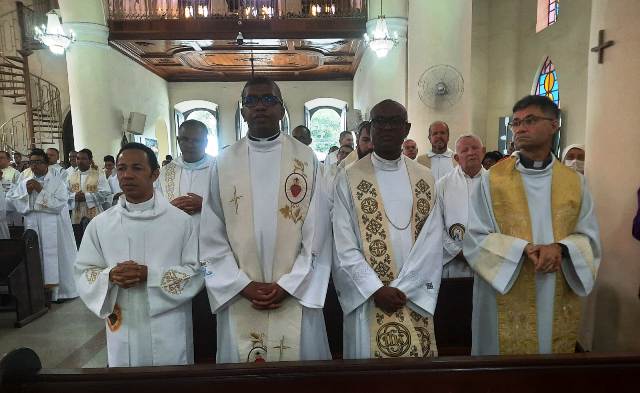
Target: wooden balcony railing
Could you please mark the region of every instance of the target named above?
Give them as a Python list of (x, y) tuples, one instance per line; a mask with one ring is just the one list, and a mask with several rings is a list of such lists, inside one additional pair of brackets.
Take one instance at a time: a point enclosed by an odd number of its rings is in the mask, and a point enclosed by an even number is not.
[(367, 18), (366, 0), (109, 0), (109, 21), (129, 20), (196, 19), (219, 18), (249, 19), (266, 20), (274, 18), (343, 18), (348, 17)]

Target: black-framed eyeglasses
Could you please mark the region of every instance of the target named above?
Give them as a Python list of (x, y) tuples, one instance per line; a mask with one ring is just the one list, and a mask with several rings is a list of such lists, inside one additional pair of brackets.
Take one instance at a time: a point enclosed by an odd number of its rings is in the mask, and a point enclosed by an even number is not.
[(242, 105), (248, 107), (253, 107), (257, 106), (260, 102), (266, 106), (273, 106), (277, 104), (283, 104), (282, 100), (278, 97), (273, 95), (269, 95), (257, 96), (250, 95), (248, 96), (242, 97)]
[(387, 127), (401, 127), (407, 124), (407, 119), (401, 116), (387, 117), (378, 116), (372, 119), (371, 123), (373, 126), (382, 128)]
[(519, 120), (521, 119), (516, 119), (509, 123), (509, 128), (512, 130), (521, 126), (532, 126), (536, 124), (538, 122), (542, 120), (547, 120), (551, 121), (556, 120), (556, 119), (545, 117), (538, 116), (534, 115), (530, 115), (523, 118), (525, 119)]

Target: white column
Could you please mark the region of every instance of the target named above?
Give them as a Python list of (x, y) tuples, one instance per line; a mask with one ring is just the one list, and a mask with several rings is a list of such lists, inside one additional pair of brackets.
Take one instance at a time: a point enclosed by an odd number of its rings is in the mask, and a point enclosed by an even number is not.
[(114, 110), (110, 84), (109, 56), (108, 33), (102, 2), (98, 0), (85, 0), (81, 2), (70, 0), (59, 0), (64, 29), (72, 29), (76, 36), (76, 42), (71, 45), (66, 54), (70, 101), (72, 113), (75, 149), (90, 148), (94, 154), (94, 159), (98, 164), (104, 155), (117, 153), (122, 133), (122, 115)]
[[(370, 48), (366, 48), (355, 76), (353, 84), (353, 102), (355, 108), (361, 110), (364, 118), (369, 119), (369, 111), (376, 104), (385, 99), (393, 99), (406, 106), (407, 84), (407, 0), (402, 0), (384, 1), (382, 12), (385, 16), (390, 35), (398, 35), (398, 43), (385, 57), (380, 58)], [(367, 34), (372, 37), (380, 11), (380, 2), (369, 2), (369, 20), (367, 24)]]
[(600, 226), (604, 255), (597, 282), (594, 347), (595, 351), (640, 351), (640, 341), (637, 337), (637, 328), (640, 324), (640, 311), (638, 300), (640, 280), (640, 242), (631, 237), (632, 221), (638, 207), (636, 195), (640, 182), (637, 159), (640, 155), (640, 112), (637, 105), (640, 100), (640, 80), (637, 76), (640, 65), (640, 29), (636, 26), (640, 16), (640, 2), (633, 0), (599, 0), (592, 3), (590, 46), (598, 45), (598, 30), (605, 29), (605, 40), (615, 40), (615, 45), (605, 50), (603, 64), (598, 64), (598, 54), (589, 52), (588, 88), (586, 132), (586, 175), (594, 198)]
[[(458, 135), (471, 131), (471, 89), (470, 85), (471, 73), (471, 36), (472, 2), (468, 0), (421, 0), (409, 2), (408, 51), (408, 82), (407, 87), (409, 119), (412, 125), (410, 137), (418, 142), (420, 152), (424, 152), (431, 148), (427, 139), (427, 128), (430, 123), (437, 120), (446, 121), (450, 127), (450, 148)], [(421, 76), (430, 66), (444, 64), (452, 66), (459, 71), (464, 79), (464, 93), (459, 101), (451, 108), (444, 110), (438, 110), (427, 107), (420, 99), (418, 84)]]

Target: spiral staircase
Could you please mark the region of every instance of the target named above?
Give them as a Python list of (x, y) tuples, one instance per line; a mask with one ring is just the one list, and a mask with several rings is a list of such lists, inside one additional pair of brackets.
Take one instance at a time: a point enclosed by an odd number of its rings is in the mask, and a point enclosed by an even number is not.
[(28, 57), (35, 50), (42, 49), (41, 44), (33, 39), (33, 26), (41, 24), (44, 20), (45, 6), (40, 10), (34, 9), (40, 2), (34, 2), (32, 8), (24, 6), (21, 2), (16, 2), (16, 10), (0, 16), (0, 96), (4, 104), (8, 103), (21, 109), (19, 114), (13, 116), (0, 125), (0, 150), (25, 152), (34, 147), (45, 147), (49, 145), (58, 145), (58, 140), (62, 139), (62, 121), (60, 91), (53, 83), (29, 73)]

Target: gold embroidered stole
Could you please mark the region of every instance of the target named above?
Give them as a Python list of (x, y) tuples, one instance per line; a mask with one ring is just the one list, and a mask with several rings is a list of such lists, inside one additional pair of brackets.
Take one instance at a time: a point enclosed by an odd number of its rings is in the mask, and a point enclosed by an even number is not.
[[(415, 161), (424, 166), (431, 168), (431, 158), (426, 154), (425, 154), (417, 156)], [(453, 157), (451, 158), (453, 165), (454, 169), (458, 164), (458, 163)]]
[[(502, 295), (497, 295), (499, 346), (501, 354), (539, 354), (537, 327), (536, 293), (535, 270), (532, 262), (527, 258), (522, 265), (519, 275), (509, 293)], [(492, 167), (490, 173), (490, 186), (493, 211), (501, 233), (532, 242), (532, 228), (526, 193), (520, 172), (516, 170), (516, 158), (509, 158)], [(572, 234), (579, 217), (582, 193), (580, 177), (575, 172), (556, 161), (552, 168), (551, 202), (553, 234), (555, 243)], [(579, 297), (571, 290), (561, 270), (556, 273), (552, 334), (552, 353), (561, 353), (574, 352), (580, 320), (580, 306)]]
[[(313, 150), (283, 134), (281, 159), (276, 246), (273, 264), (272, 282), (276, 282), (281, 276), (290, 272), (300, 251), (302, 236), (302, 227), (308, 211), (315, 184), (315, 163)], [(232, 250), (240, 268), (252, 281), (265, 282), (254, 233), (253, 208), (248, 141), (244, 138), (222, 152), (218, 159), (219, 186), (228, 237)], [(235, 328), (240, 360), (251, 362), (293, 360), (300, 360), (300, 335), (302, 315), (302, 307), (295, 298), (289, 296), (278, 309), (267, 311), (254, 309), (249, 301), (239, 295), (229, 308)]]
[(357, 149), (355, 149), (341, 161), (338, 165), (339, 168), (344, 168), (349, 165), (357, 161), (358, 161), (358, 156)]
[[(68, 179), (69, 184), (69, 188), (72, 193), (76, 193), (81, 191), (84, 193), (96, 193), (98, 189), (99, 171), (90, 167), (84, 186), (81, 186), (81, 179), (80, 170), (78, 169), (72, 172)], [(86, 202), (76, 202), (75, 208), (73, 209), (71, 218), (73, 224), (79, 224), (82, 218), (86, 217), (90, 219), (94, 218), (98, 213), (102, 211), (97, 205), (91, 208), (88, 208)]]
[(182, 168), (174, 163), (175, 162), (170, 162), (161, 169), (160, 183), (163, 193), (168, 201), (170, 202), (180, 195), (180, 180), (181, 172)]
[[(390, 284), (398, 274), (387, 221), (384, 217), (384, 207), (370, 154), (349, 166), (346, 170), (352, 196), (356, 209), (360, 233), (363, 245), (363, 254), (371, 267), (385, 286)], [(416, 357), (424, 357), (437, 356), (437, 350), (432, 317), (423, 317), (406, 306), (394, 313), (388, 314), (374, 305), (371, 309), (370, 322), (371, 352), (375, 358)], [(412, 230), (414, 243), (435, 203), (434, 179), (427, 168), (408, 159), (404, 159), (413, 191)]]

